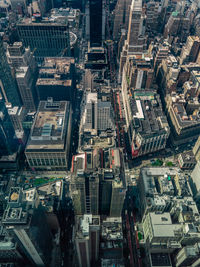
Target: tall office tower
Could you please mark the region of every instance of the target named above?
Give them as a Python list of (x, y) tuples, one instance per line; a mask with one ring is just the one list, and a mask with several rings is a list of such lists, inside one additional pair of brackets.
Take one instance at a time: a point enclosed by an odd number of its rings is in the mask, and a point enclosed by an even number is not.
[(155, 47), (153, 49), (153, 59), (154, 71), (156, 75), (159, 66), (163, 59), (166, 59), (168, 57), (170, 50), (170, 45), (166, 42), (165, 42), (161, 44), (160, 43), (155, 45)]
[(37, 66), (35, 59), (32, 52), (31, 53), (30, 48), (24, 48), (22, 42), (15, 42), (11, 45), (8, 45), (7, 48), (7, 58), (8, 62), (11, 67), (16, 69), (20, 67), (30, 66), (30, 67), (33, 73), (34, 71)]
[(6, 103), (10, 103), (14, 106), (21, 106), (21, 101), (17, 86), (16, 82), (13, 77), (11, 71), (10, 66), (9, 66), (7, 61), (5, 52), (4, 50), (2, 37), (0, 37), (0, 91)]
[(59, 101), (63, 100), (70, 101), (74, 106), (75, 92), (76, 94), (75, 81), (75, 62), (73, 58), (67, 58), (52, 57), (48, 58), (45, 58), (43, 63), (39, 70), (39, 76), (36, 85), (38, 97), (40, 101), (45, 100), (49, 97), (52, 97), (55, 101)]
[(69, 102), (65, 101), (55, 101), (51, 98), (46, 101), (40, 101), (38, 109), (31, 131), (29, 139), (26, 146), (25, 154), (30, 168), (38, 170), (62, 170), (66, 171), (68, 167), (69, 153), (70, 149), (71, 133), (71, 119), (72, 115), (71, 106)]
[(151, 37), (151, 34), (156, 32), (158, 29), (158, 21), (159, 15), (161, 8), (160, 3), (153, 0), (151, 0), (151, 1), (147, 3), (146, 10), (146, 30), (150, 35)]
[(74, 206), (75, 214), (80, 215), (86, 213), (90, 213), (96, 216), (99, 212), (99, 176), (98, 172), (94, 172), (94, 168), (89, 166), (89, 162), (92, 162), (93, 154), (92, 152), (85, 152), (87, 153), (79, 154), (73, 157), (72, 162), (72, 172), (70, 186), (70, 190), (72, 197)]
[(10, 64), (11, 68), (14, 68), (15, 72), (16, 79), (23, 104), (27, 111), (36, 111), (38, 102), (36, 90), (35, 85), (37, 77), (37, 65), (34, 58), (33, 54), (30, 50), (30, 48), (24, 48), (21, 42), (15, 42), (13, 45), (9, 45), (7, 49), (7, 53), (8, 63)]
[(0, 239), (1, 237), (0, 246), (0, 253), (1, 265), (7, 266), (10, 265), (10, 266), (14, 265), (19, 266), (25, 266), (29, 263), (27, 259), (26, 260), (18, 245), (16, 241), (11, 237), (9, 235), (6, 230), (4, 226), (1, 225), (0, 228)]
[(113, 117), (114, 119), (111, 103), (110, 101), (102, 101), (104, 100), (98, 98), (98, 94), (96, 93), (86, 93), (85, 98), (85, 102), (84, 100), (85, 105), (83, 108), (82, 118), (80, 127), (80, 131), (84, 132), (87, 131), (91, 131), (94, 133), (98, 131), (104, 131), (108, 129), (114, 129), (114, 122)]
[(188, 36), (187, 41), (185, 45), (182, 49), (180, 57), (180, 64), (184, 64), (192, 62), (196, 62), (197, 59), (200, 52), (200, 37), (198, 36)]
[(29, 1), (25, 0), (10, 0), (12, 10), (18, 13), (19, 14), (24, 15), (22, 14), (26, 13), (27, 3)]
[(10, 192), (8, 198), (7, 206), (4, 212), (2, 222), (8, 232), (17, 242), (20, 248), (28, 259), (29, 259), (30, 263), (36, 266), (49, 266), (51, 260), (52, 240), (52, 236), (49, 228), (47, 222), (45, 212), (43, 208), (39, 203), (40, 203), (36, 189), (31, 189), (24, 191), (18, 187), (11, 187)]
[(25, 18), (20, 20), (17, 24), (17, 29), (19, 37), (22, 41), (25, 47), (30, 46), (31, 51), (33, 51), (37, 61), (42, 61), (44, 57), (58, 57), (65, 56), (70, 54), (70, 44), (68, 24), (66, 17), (60, 17), (62, 18), (57, 17), (43, 18), (31, 17), (33, 18)]
[(99, 251), (99, 244), (100, 222), (100, 217), (98, 216), (93, 215), (89, 214), (86, 214), (82, 216), (76, 216), (75, 221), (75, 238), (76, 254), (78, 261), (78, 266), (81, 267), (87, 267), (94, 266), (95, 263), (98, 259)]
[(87, 0), (86, 7), (86, 37), (90, 43), (90, 47), (101, 47), (105, 38), (105, 22), (106, 18), (105, 9), (105, 0)]
[(128, 26), (129, 16), (130, 10), (131, 0), (118, 0), (114, 11), (114, 17), (113, 34), (113, 39), (115, 40), (119, 40), (121, 36), (122, 32), (122, 30), (125, 30), (126, 34), (128, 30)]
[(0, 94), (0, 141), (0, 156), (4, 155), (8, 155), (13, 153), (17, 151), (18, 147), (17, 141), (15, 138), (15, 131), (11, 120), (6, 107), (3, 99)]
[(199, 181), (200, 167), (200, 159), (199, 162), (198, 160), (194, 169), (191, 174), (191, 179), (190, 184), (191, 182), (191, 188), (193, 192), (194, 199), (199, 209), (200, 205), (200, 185)]
[(103, 159), (105, 166), (100, 177), (99, 194), (99, 206), (100, 214), (104, 215), (108, 215), (114, 217), (120, 217), (122, 210), (124, 202), (126, 191), (126, 185), (124, 173), (124, 164), (122, 155), (119, 149), (111, 149), (108, 151), (103, 151)]
[(128, 29), (127, 40), (126, 40), (121, 53), (120, 62), (120, 75), (122, 74), (123, 68), (126, 61), (127, 55), (134, 54), (141, 54), (144, 50), (146, 46), (146, 39), (144, 35), (143, 17), (142, 10), (142, 0), (132, 0), (131, 7), (130, 6), (129, 24)]
[(174, 11), (169, 18), (164, 30), (164, 38), (168, 38), (169, 42), (169, 43), (173, 43), (175, 37), (176, 39), (177, 35), (180, 40), (180, 42), (185, 42), (189, 34), (190, 26), (190, 19), (180, 14), (176, 11)]
[(199, 161), (200, 159), (200, 135), (196, 142), (193, 148), (193, 153), (197, 161)]

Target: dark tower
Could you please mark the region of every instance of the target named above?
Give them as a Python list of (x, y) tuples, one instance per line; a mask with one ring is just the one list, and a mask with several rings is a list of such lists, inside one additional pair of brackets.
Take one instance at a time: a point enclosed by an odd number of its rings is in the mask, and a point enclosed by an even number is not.
[(17, 150), (18, 146), (17, 141), (14, 137), (15, 133), (14, 128), (11, 121), (6, 107), (4, 101), (0, 94), (0, 156), (7, 155), (11, 154)]
[(102, 44), (102, 0), (90, 0), (90, 46), (93, 47), (100, 47)]
[(11, 73), (11, 71), (10, 66), (9, 66), (7, 61), (6, 56), (3, 45), (3, 41), (1, 37), (0, 38), (0, 91), (2, 95), (5, 100), (5, 102), (10, 103), (14, 106), (21, 106), (21, 101), (16, 82)]

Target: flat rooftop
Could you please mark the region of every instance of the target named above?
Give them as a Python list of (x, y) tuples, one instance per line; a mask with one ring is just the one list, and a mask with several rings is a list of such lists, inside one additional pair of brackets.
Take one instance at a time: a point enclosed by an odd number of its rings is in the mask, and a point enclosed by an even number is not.
[(53, 79), (43, 78), (39, 78), (37, 81), (36, 85), (39, 86), (44, 85), (48, 86), (53, 85), (51, 86), (55, 85), (60, 86), (64, 86), (68, 87), (72, 85), (72, 81), (70, 80), (61, 80)]
[(36, 21), (36, 19), (32, 18), (25, 17), (18, 20), (17, 25), (32, 26), (53, 26), (66, 25), (67, 27), (68, 22), (67, 17), (59, 17), (54, 16), (50, 17), (42, 17), (40, 20)]
[(169, 254), (165, 253), (152, 253), (150, 254), (151, 262), (151, 266), (154, 267), (171, 267), (171, 265), (172, 267), (170, 258)]
[(64, 149), (65, 143), (65, 137), (67, 133), (68, 123), (68, 117), (70, 113), (70, 103), (66, 101), (54, 101), (56, 102), (41, 101), (39, 105), (38, 111), (35, 118), (34, 124), (33, 124), (29, 140), (26, 149), (27, 151), (33, 149)]

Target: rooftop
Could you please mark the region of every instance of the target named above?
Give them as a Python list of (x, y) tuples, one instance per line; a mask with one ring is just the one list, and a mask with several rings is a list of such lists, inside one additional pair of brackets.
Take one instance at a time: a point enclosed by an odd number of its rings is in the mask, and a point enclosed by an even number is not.
[(39, 107), (32, 128), (29, 140), (27, 145), (26, 150), (35, 149), (64, 149), (65, 143), (65, 137), (67, 133), (69, 119), (70, 109), (70, 103), (66, 101), (54, 101), (54, 103), (51, 99), (47, 101), (40, 101)]
[(122, 228), (122, 218), (120, 217), (109, 217), (102, 221), (101, 228), (101, 235), (103, 239), (108, 240), (121, 240), (123, 239)]
[(152, 91), (148, 91), (143, 94), (142, 94), (137, 91), (136, 91), (134, 95), (134, 98), (130, 97), (130, 105), (132, 113), (133, 120), (133, 124), (136, 131), (142, 135), (155, 135), (156, 133), (161, 134), (161, 132), (164, 132), (169, 131), (169, 127), (167, 121), (167, 120), (162, 110), (162, 107), (159, 95)]
[(76, 230), (76, 237), (79, 238), (89, 238), (90, 228), (90, 226), (93, 226), (100, 227), (100, 218), (98, 215), (86, 214), (82, 215), (84, 216), (76, 216), (76, 226), (75, 224)]
[(67, 17), (61, 16), (62, 17), (57, 16), (47, 17), (39, 17), (37, 18), (33, 16), (32, 18), (25, 17), (21, 18), (18, 20), (17, 25), (23, 25), (28, 26), (26, 25), (33, 26), (53, 26), (66, 25), (68, 24), (68, 20)]
[(165, 253), (151, 253), (150, 255), (152, 267), (157, 267), (155, 266), (162, 267), (160, 266), (167, 267), (171, 267), (171, 265), (172, 267), (170, 258), (169, 254)]

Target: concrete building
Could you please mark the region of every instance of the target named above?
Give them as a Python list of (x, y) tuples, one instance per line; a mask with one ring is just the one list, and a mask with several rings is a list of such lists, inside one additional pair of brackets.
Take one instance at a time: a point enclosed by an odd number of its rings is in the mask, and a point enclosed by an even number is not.
[(194, 155), (192, 151), (188, 151), (188, 152), (181, 153), (178, 157), (178, 159), (179, 165), (181, 169), (194, 169), (194, 168), (196, 164), (196, 160)]
[(180, 250), (176, 256), (175, 260), (176, 264), (176, 267), (183, 266), (188, 266), (197, 267), (200, 263), (200, 246), (198, 242), (195, 246), (188, 246), (184, 247)]
[(126, 193), (126, 185), (122, 155), (118, 149), (105, 149), (104, 152), (102, 148), (100, 149), (96, 149), (93, 151), (88, 151), (84, 153), (81, 153), (73, 157), (72, 162), (72, 173), (70, 179), (70, 193), (72, 197), (75, 213), (75, 214), (80, 215), (85, 213), (108, 215), (113, 217), (117, 217), (121, 216), (123, 206)]
[(103, 154), (104, 160), (104, 169), (101, 177), (100, 184), (100, 204), (99, 202), (100, 208), (100, 213), (103, 214), (108, 215), (112, 217), (120, 217), (122, 212), (123, 206), (126, 193), (126, 182), (124, 170), (124, 164), (122, 154), (119, 150), (120, 149), (110, 149), (109, 153), (108, 155), (105, 151)]
[(123, 0), (118, 0), (115, 7), (114, 14), (114, 19), (113, 32), (113, 36), (114, 40), (119, 41), (121, 37), (123, 29), (125, 31), (125, 35), (127, 34), (128, 30), (128, 26), (130, 10), (131, 0), (121, 1)]
[(73, 106), (76, 92), (75, 83), (75, 62), (73, 58), (61, 57), (63, 58), (55, 57), (46, 57), (42, 65), (39, 69), (39, 76), (36, 83), (37, 94), (40, 101), (45, 100), (49, 97), (52, 97), (56, 101), (60, 101), (64, 100), (66, 101), (70, 101)]
[(133, 96), (126, 86), (122, 86), (123, 93), (122, 93), (126, 119), (126, 130), (128, 134), (132, 152), (132, 156), (133, 158), (157, 151), (165, 148), (167, 139), (168, 139), (170, 131), (166, 118), (162, 110), (161, 102), (159, 96), (155, 92), (146, 90), (147, 91), (135, 90), (133, 92)]
[(160, 3), (153, 0), (151, 0), (151, 1), (147, 3), (146, 8), (146, 31), (150, 33), (150, 37), (151, 35), (151, 34), (156, 32), (158, 29), (158, 21), (161, 10), (161, 6)]
[(160, 92), (162, 99), (168, 94), (169, 94), (172, 92), (176, 92), (179, 74), (181, 69), (179, 65), (176, 57), (172, 55), (169, 55), (167, 58), (162, 60), (162, 62), (159, 67), (157, 72), (157, 76), (156, 78), (160, 91)]
[(142, 229), (144, 236), (144, 241), (141, 240), (141, 245), (144, 244), (150, 253), (173, 253), (177, 252), (182, 248), (186, 246), (193, 246), (197, 243), (199, 243), (200, 237), (199, 224), (200, 226), (200, 217), (197, 206), (192, 196), (192, 190), (187, 177), (177, 168), (146, 168), (141, 169), (138, 187), (140, 195), (140, 203), (142, 219)]
[(0, 252), (1, 264), (10, 264), (11, 266), (15, 264), (22, 265), (28, 264), (29, 262), (22, 254), (22, 250), (21, 252), (19, 246), (17, 243), (13, 238), (9, 236), (5, 228), (1, 224), (0, 231), (1, 240), (0, 243)]
[(186, 41), (189, 34), (190, 26), (190, 19), (184, 15), (178, 12), (179, 11), (176, 11), (172, 12), (170, 17), (169, 18), (164, 30), (164, 38), (168, 38), (169, 42), (172, 43), (174, 39), (178, 36), (181, 42), (185, 42)]
[(50, 57), (69, 56), (70, 52), (70, 40), (69, 36), (68, 23), (66, 17), (60, 17), (62, 18), (57, 17), (43, 18), (35, 16), (32, 18), (24, 18), (18, 21), (17, 28), (18, 34), (23, 43), (25, 47), (30, 47), (31, 51), (33, 51), (37, 61), (40, 62), (42, 61), (44, 57)]
[(200, 48), (200, 37), (196, 36), (188, 36), (186, 44), (182, 49), (180, 57), (180, 64), (182, 64), (192, 62), (196, 62), (197, 59), (199, 54)]
[(14, 108), (8, 108), (8, 113), (12, 122), (13, 126), (15, 131), (18, 131), (23, 132), (23, 127), (22, 123), (24, 119), (25, 115), (25, 110), (22, 106), (21, 108), (17, 107), (12, 107)]
[(95, 92), (89, 93), (86, 92), (84, 99), (82, 111), (80, 130), (81, 132), (85, 132), (92, 131), (92, 132), (97, 134), (97, 132), (106, 131), (107, 129), (111, 129), (111, 131), (114, 127), (114, 119), (112, 107), (110, 101), (104, 101), (103, 99), (99, 99), (98, 97), (98, 93)]
[(126, 61), (127, 55), (134, 54), (140, 54), (145, 50), (146, 44), (146, 39), (144, 35), (143, 21), (142, 6), (142, 2), (141, 0), (137, 1), (133, 0), (132, 1), (130, 9), (129, 22), (128, 30), (127, 39), (124, 44), (121, 54), (120, 59), (120, 75), (122, 74), (123, 68)]
[(38, 170), (67, 170), (68, 166), (69, 155), (71, 138), (71, 119), (72, 113), (70, 103), (66, 101), (53, 101), (53, 99), (49, 99), (46, 101), (40, 101), (37, 113), (33, 124), (28, 142), (26, 146), (25, 154), (29, 165), (31, 169)]
[(26, 0), (10, 0), (11, 5), (11, 9), (19, 14), (24, 15), (22, 14), (26, 13), (27, 9), (27, 5), (28, 1)]
[(102, 44), (105, 39), (105, 33), (106, 13), (106, 9), (105, 7), (106, 5), (104, 0), (87, 0), (85, 9), (86, 11), (86, 38), (89, 42), (90, 43), (90, 47), (102, 47)]
[(33, 54), (30, 50), (30, 48), (24, 48), (21, 42), (16, 42), (12, 45), (7, 46), (7, 56), (8, 62), (11, 67), (14, 71), (20, 94), (22, 101), (23, 104), (27, 111), (36, 111), (38, 102), (35, 85), (37, 77), (37, 65), (34, 58)]
[[(38, 266), (45, 266), (50, 264), (51, 258), (52, 240), (52, 236), (49, 228), (46, 221), (46, 217), (43, 209), (40, 205), (36, 189), (32, 189), (25, 191), (18, 187), (11, 187), (9, 193), (7, 206), (5, 210), (3, 215), (2, 222), (8, 232), (16, 241), (22, 250), (25, 255), (29, 260), (31, 264)], [(40, 219), (38, 222), (38, 217)], [(46, 245), (48, 242), (48, 246)]]
[(6, 54), (4, 50), (3, 41), (1, 36), (0, 38), (0, 92), (4, 99), (6, 103), (10, 103), (14, 106), (21, 106), (21, 100), (16, 82), (13, 76), (9, 65), (6, 58)]
[(122, 87), (127, 86), (125, 85), (127, 82), (128, 87), (132, 89), (130, 90), (151, 89), (152, 87), (154, 76), (154, 72), (152, 59), (152, 55), (147, 53), (147, 54), (128, 56), (127, 60), (124, 66), (122, 77)]
[(150, 253), (150, 267), (172, 267), (172, 263), (170, 258), (170, 254), (166, 253)]
[(108, 217), (104, 219), (103, 219), (101, 223), (101, 235), (100, 244), (101, 262), (101, 266), (107, 266), (111, 265), (116, 264), (120, 266), (123, 266), (124, 261), (123, 256), (123, 243), (122, 222), (122, 218), (120, 217)]
[(89, 214), (90, 213), (94, 215), (99, 215), (99, 173), (94, 171), (96, 168), (95, 164), (96, 163), (92, 164), (93, 160), (93, 153), (87, 152), (89, 153), (79, 154), (73, 157), (72, 162), (72, 171), (70, 183), (70, 192), (72, 197), (75, 213), (77, 215), (85, 214), (85, 213)]
[(193, 153), (197, 161), (199, 161), (200, 159), (200, 136), (199, 136), (193, 148)]
[(164, 212), (161, 214), (156, 214), (155, 212), (151, 212), (144, 216), (143, 219), (143, 224), (144, 238), (147, 244), (151, 247), (151, 251), (158, 252), (171, 252), (175, 250), (176, 249), (181, 248), (180, 239), (181, 241), (181, 234), (180, 236), (181, 229), (181, 225), (172, 223), (171, 217), (169, 212)]
[(191, 178), (190, 183), (191, 181), (191, 186), (193, 193), (194, 198), (197, 203), (198, 207), (200, 204), (200, 161), (198, 161), (192, 173), (191, 174)]
[(164, 43), (160, 43), (160, 42), (154, 46), (153, 53), (153, 62), (155, 75), (157, 72), (158, 67), (164, 58), (165, 60), (168, 57), (170, 49), (170, 46), (167, 41), (162, 42)]
[(0, 141), (1, 139), (0, 146), (0, 156), (10, 155), (18, 151), (19, 145), (16, 138), (15, 137), (15, 129), (14, 129), (12, 121), (10, 117), (4, 101), (2, 98), (1, 94), (0, 97)]
[(189, 141), (195, 140), (198, 138), (200, 129), (199, 107), (199, 104), (197, 100), (197, 106), (195, 105), (190, 106), (192, 108), (187, 110), (186, 101), (188, 101), (187, 106), (188, 104), (188, 108), (191, 101), (194, 104), (195, 97), (190, 101), (190, 100), (185, 99), (184, 95), (179, 95), (175, 94), (169, 95), (167, 98), (167, 111), (169, 120), (169, 124), (171, 129), (171, 133), (172, 141), (175, 145), (177, 145), (185, 143)]
[(78, 266), (81, 267), (88, 267), (93, 266), (94, 262), (98, 260), (99, 252), (99, 245), (100, 223), (100, 217), (98, 216), (93, 215), (89, 214), (85, 214), (82, 216), (76, 216), (75, 221), (76, 221), (75, 228), (75, 240), (76, 252), (78, 260)]
[[(180, 170), (177, 168), (156, 168), (150, 167), (152, 168), (143, 168), (140, 173), (139, 185), (140, 199), (141, 197), (140, 205), (141, 213), (146, 214), (149, 212), (161, 212), (170, 211), (171, 207), (170, 206), (170, 202), (179, 201), (174, 195), (176, 191), (177, 196), (181, 196), (186, 199), (192, 199), (191, 195), (192, 193), (189, 184), (186, 180), (184, 176), (180, 174)], [(155, 186), (159, 184), (159, 188)], [(174, 196), (171, 200), (170, 196)]]

